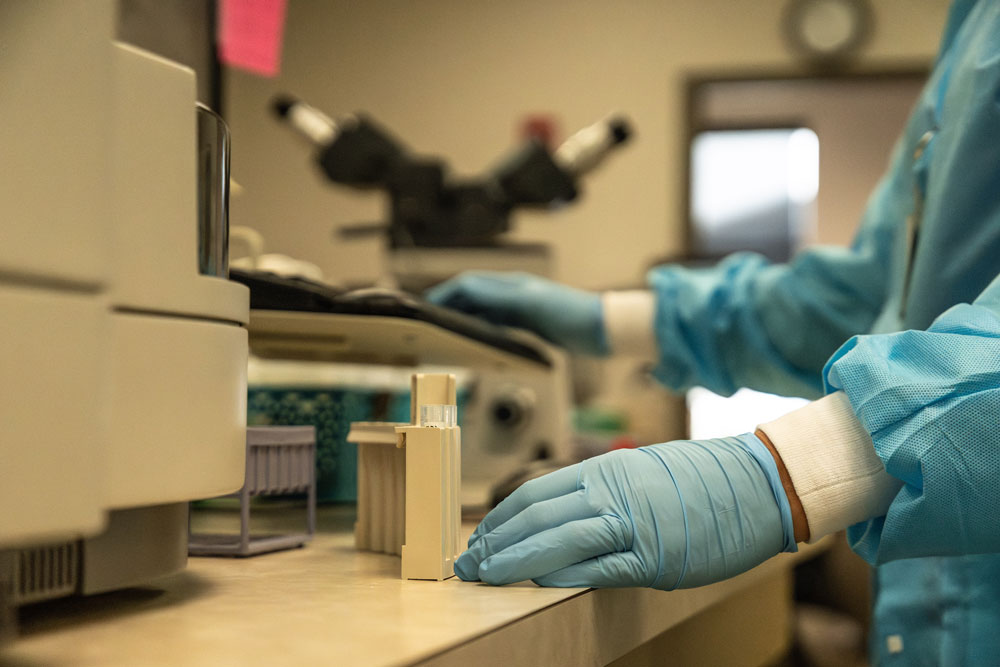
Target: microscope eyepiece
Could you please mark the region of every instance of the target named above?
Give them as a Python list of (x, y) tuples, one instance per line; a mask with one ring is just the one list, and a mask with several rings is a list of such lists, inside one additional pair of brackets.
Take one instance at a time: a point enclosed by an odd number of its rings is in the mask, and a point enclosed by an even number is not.
[(279, 118), (286, 118), (294, 105), (298, 103), (299, 100), (287, 94), (279, 94), (272, 99), (272, 109)]
[(556, 151), (553, 157), (560, 166), (576, 178), (591, 170), (601, 163), (610, 152), (628, 139), (631, 134), (631, 129), (626, 119), (620, 116), (606, 118), (578, 131), (563, 143)]
[(632, 133), (631, 128), (625, 118), (620, 117), (614, 118), (609, 121), (609, 128), (611, 132), (614, 144), (619, 144), (623, 143), (629, 139)]
[(335, 122), (317, 109), (290, 95), (280, 94), (272, 98), (271, 107), (277, 117), (287, 123), (306, 139), (316, 146), (323, 147), (329, 144), (337, 134), (337, 126)]

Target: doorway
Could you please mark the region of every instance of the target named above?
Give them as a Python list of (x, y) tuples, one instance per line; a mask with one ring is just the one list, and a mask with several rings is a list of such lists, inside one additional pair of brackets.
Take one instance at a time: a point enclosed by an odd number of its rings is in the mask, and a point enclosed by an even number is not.
[[(900, 71), (814, 76), (748, 73), (691, 77), (687, 87), (688, 133), (686, 161), (688, 178), (686, 210), (689, 263), (711, 263), (732, 251), (752, 250), (781, 262), (808, 245), (849, 245), (869, 195), (887, 165), (892, 148), (926, 79), (926, 68), (914, 68)], [(687, 395), (689, 436), (696, 439), (752, 431), (755, 425), (796, 409), (805, 401), (744, 390), (726, 399), (698, 387)]]

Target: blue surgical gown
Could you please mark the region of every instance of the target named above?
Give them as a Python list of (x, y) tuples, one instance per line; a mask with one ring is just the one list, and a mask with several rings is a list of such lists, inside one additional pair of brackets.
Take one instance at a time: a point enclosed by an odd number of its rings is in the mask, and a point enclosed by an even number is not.
[(752, 254), (737, 254), (711, 269), (695, 270), (667, 265), (653, 270), (648, 278), (657, 295), (656, 332), (661, 355), (655, 374), (662, 382), (680, 391), (697, 384), (727, 395), (742, 386), (788, 395), (815, 396), (843, 389), (890, 474), (905, 483), (886, 514), (847, 531), (853, 548), (876, 567), (872, 659), (878, 665), (1000, 665), (1000, 132), (1000, 1), (960, 0), (952, 6), (941, 49), (932, 72), (892, 156), (888, 170), (873, 193), (851, 248), (813, 248), (778, 266)]

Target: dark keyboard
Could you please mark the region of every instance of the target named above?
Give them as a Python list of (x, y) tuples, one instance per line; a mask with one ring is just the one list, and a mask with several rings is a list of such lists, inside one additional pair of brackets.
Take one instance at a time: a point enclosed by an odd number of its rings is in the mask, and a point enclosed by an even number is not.
[(525, 358), (545, 366), (551, 366), (552, 362), (543, 348), (531, 344), (508, 329), (460, 312), (433, 304), (405, 292), (382, 288), (367, 288), (346, 290), (303, 278), (281, 276), (268, 272), (231, 269), (229, 278), (250, 288), (250, 309), (394, 317), (422, 321), (509, 353)]

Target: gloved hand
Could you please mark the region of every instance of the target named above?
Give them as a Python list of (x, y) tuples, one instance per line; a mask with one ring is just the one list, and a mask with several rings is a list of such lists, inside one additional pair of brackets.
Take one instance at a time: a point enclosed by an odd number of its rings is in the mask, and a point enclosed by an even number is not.
[(796, 551), (790, 508), (773, 457), (759, 439), (750, 433), (741, 436), (701, 441), (680, 441), (604, 454), (525, 483), (486, 516), (469, 540), (469, 547), (455, 563), (456, 574), (465, 581), (479, 580), (497, 585), (532, 579), (541, 586), (574, 587), (652, 587), (666, 590), (699, 586), (722, 580), (749, 569), (781, 551)]
[(493, 323), (527, 329), (558, 345), (573, 351), (594, 355), (606, 355), (610, 352), (605, 333), (600, 295), (563, 285), (525, 273), (468, 272), (434, 287), (425, 296), (429, 301), (481, 317)]

